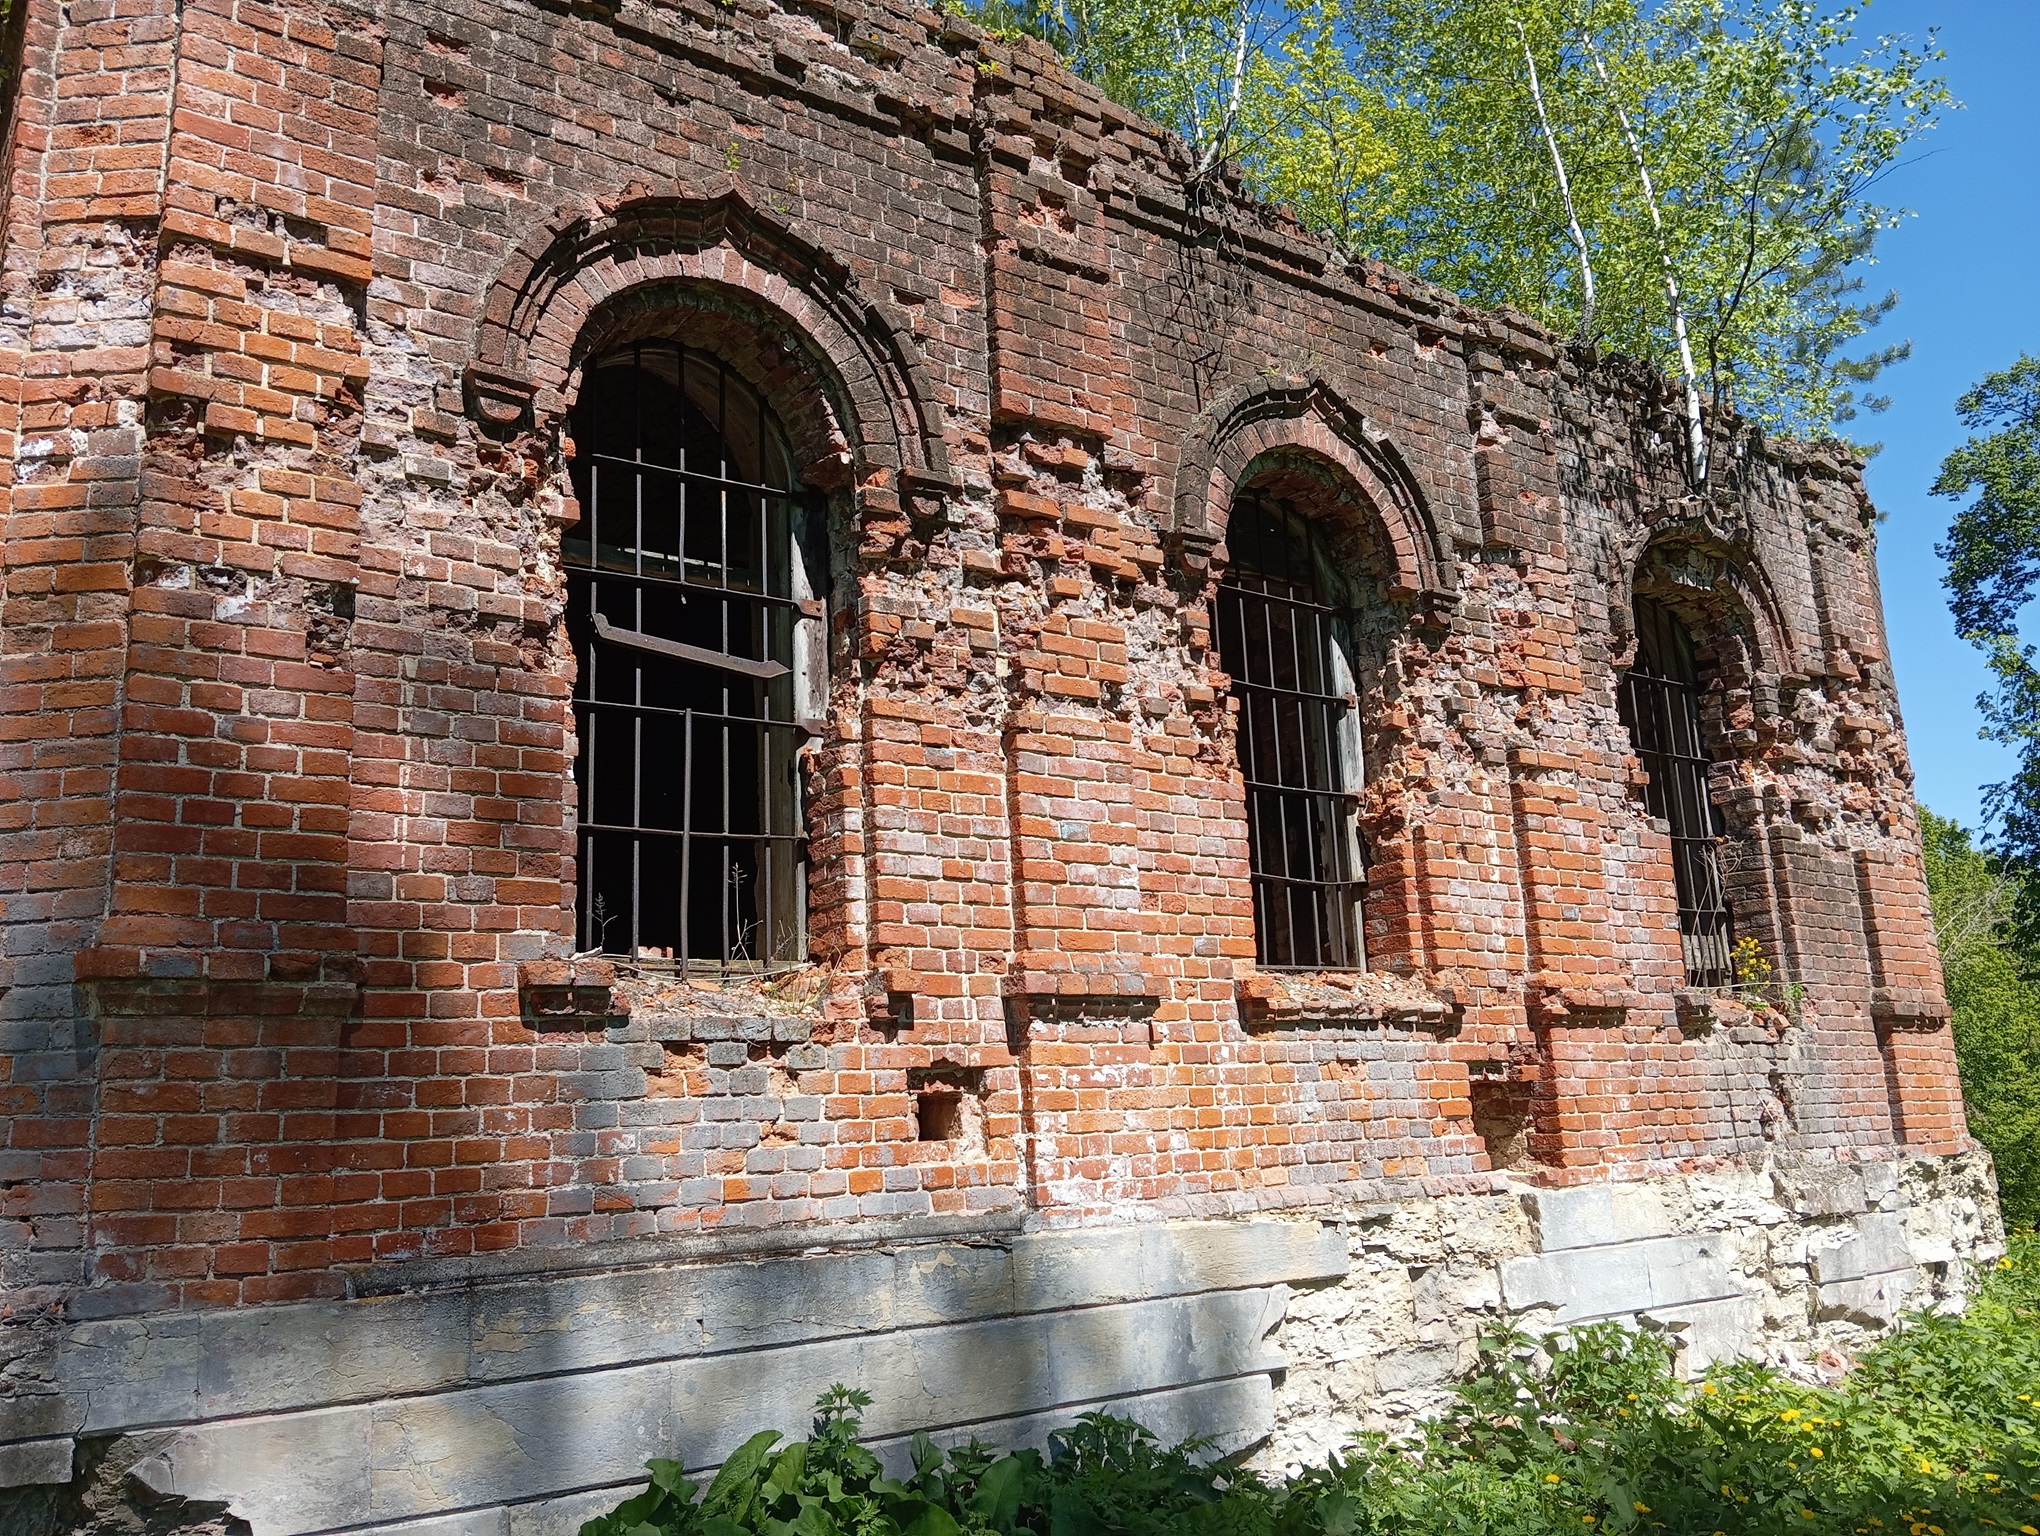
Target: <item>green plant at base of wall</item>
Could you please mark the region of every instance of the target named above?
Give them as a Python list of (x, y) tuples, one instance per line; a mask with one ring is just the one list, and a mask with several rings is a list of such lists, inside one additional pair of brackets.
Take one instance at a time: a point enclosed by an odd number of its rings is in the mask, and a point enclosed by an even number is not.
[(1210, 1458), (1205, 1443), (1165, 1447), (1137, 1423), (1094, 1413), (1052, 1436), (1047, 1454), (913, 1440), (911, 1473), (895, 1479), (856, 1438), (866, 1395), (836, 1386), (819, 1400), (811, 1439), (782, 1446), (774, 1431), (747, 1440), (703, 1492), (671, 1461), (652, 1462), (652, 1486), (582, 1528), (585, 1536), (1219, 1536), (1567, 1536), (1603, 1532), (1667, 1532), (1674, 1536), (2040, 1536), (2040, 1239), (2023, 1233), (1963, 1315), (1913, 1314), (1836, 1386), (1812, 1386), (1748, 1362), (1716, 1369), (1699, 1382), (1680, 1381), (1663, 1340), (1605, 1323), (1542, 1339), (1502, 1328), (1483, 1338), (1478, 1365), (1443, 1412), (1407, 1439), (1357, 1436), (1348, 1454), (1279, 1482)]

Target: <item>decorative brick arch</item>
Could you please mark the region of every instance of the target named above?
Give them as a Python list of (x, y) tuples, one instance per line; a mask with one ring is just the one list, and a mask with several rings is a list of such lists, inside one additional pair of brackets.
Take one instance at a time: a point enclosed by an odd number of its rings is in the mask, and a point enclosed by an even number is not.
[[(487, 296), (465, 382), (471, 411), (492, 433), (552, 429), (570, 404), (573, 375), (592, 343), (609, 344), (632, 330), (642, 334), (652, 311), (696, 305), (746, 317), (755, 331), (776, 339), (765, 351), (803, 357), (824, 389), (830, 423), (787, 421), (811, 459), (842, 455), (858, 483), (872, 489), (894, 479), (902, 490), (946, 491), (955, 488), (937, 398), (904, 313), (861, 292), (849, 268), (812, 238), (762, 213), (740, 179), (718, 175), (697, 188), (632, 186), (599, 205), (565, 208), (530, 236), (504, 264)], [(787, 393), (760, 377), (768, 396)]]
[(1222, 539), (1234, 496), (1250, 466), (1267, 454), (1285, 449), (1331, 464), (1357, 487), (1380, 520), (1392, 562), (1392, 595), (1440, 608), (1457, 601), (1450, 557), (1415, 477), (1393, 444), (1372, 427), (1332, 384), (1321, 378), (1254, 381), (1225, 392), (1194, 424), (1176, 474), (1173, 530), (1190, 558), (1203, 557)]
[(1689, 595), (1685, 606), (1704, 613), (1699, 626), (1718, 630), (1725, 624), (1743, 629), (1753, 650), (1752, 671), (1778, 676), (1801, 672), (1796, 641), (1762, 560), (1737, 531), (1724, 525), (1707, 509), (1682, 507), (1677, 513), (1636, 528), (1619, 552), (1610, 614), (1620, 649), (1633, 641), (1633, 606), (1638, 577), (1650, 563), (1673, 575), (1675, 587)]

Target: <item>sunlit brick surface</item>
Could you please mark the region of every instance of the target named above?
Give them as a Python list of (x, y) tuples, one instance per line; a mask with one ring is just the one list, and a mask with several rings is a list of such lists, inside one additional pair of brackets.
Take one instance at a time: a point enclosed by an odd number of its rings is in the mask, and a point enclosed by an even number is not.
[[(1852, 1158), (1965, 1144), (1860, 476), (1836, 454), (1722, 430), (1711, 493), (1690, 496), (1663, 383), (1373, 265), (1341, 267), (1281, 216), (1248, 206), (1045, 58), (936, 13), (841, 4), (265, 6), (228, 0), (29, 0), (5, 213), (0, 412), (10, 468), (0, 640), (5, 716), (0, 1275), (24, 1309), (65, 1299), (103, 1311), (339, 1294), (349, 1265), (737, 1227), (1030, 1213), (1048, 1223), (1339, 1205), (1491, 1188), (1502, 1175), (1564, 1181), (1795, 1151)], [(718, 986), (573, 955), (575, 742), (559, 536), (576, 518), (561, 427), (590, 349), (654, 335), (713, 351), (768, 399), (831, 510), (828, 709), (805, 772), (812, 969)], [(1340, 572), (1367, 766), (1367, 976), (1299, 976), (1255, 967), (1243, 788), (1212, 614), (1233, 491), (1267, 479), (1321, 524)], [(1733, 920), (1775, 967), (1774, 1003), (1683, 993), (1669, 855), (1615, 708), (1636, 590), (1678, 612), (1697, 638)], [(1476, 1126), (1473, 1086), (1523, 1119), (1516, 1136)]]

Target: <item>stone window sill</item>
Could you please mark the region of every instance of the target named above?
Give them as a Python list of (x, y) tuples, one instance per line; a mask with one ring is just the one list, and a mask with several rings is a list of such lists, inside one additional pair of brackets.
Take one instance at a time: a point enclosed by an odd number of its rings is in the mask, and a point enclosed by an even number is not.
[(1312, 1028), (1333, 1025), (1405, 1024), (1429, 1028), (1452, 1028), (1457, 1015), (1457, 1001), (1448, 993), (1389, 972), (1286, 972), (1252, 971), (1238, 980), (1237, 993), (1242, 1021), (1249, 1029)]
[(1795, 1022), (1794, 1014), (1778, 1004), (1736, 988), (1709, 989), (1685, 987), (1674, 994), (1681, 1029), (1690, 1034), (1720, 1031), (1759, 1030), (1773, 1037)]

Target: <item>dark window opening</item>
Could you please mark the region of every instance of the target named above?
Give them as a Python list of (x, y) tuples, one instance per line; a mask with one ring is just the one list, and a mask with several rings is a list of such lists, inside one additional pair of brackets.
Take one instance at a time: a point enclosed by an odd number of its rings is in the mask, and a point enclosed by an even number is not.
[(1724, 823), (1707, 790), (1709, 759), (1704, 749), (1698, 675), (1690, 634), (1676, 616), (1651, 599), (1639, 597), (1634, 605), (1638, 640), (1636, 660), (1624, 677), (1619, 694), (1620, 714), (1648, 777), (1645, 793), (1649, 814), (1668, 823), (1671, 835), (1680, 932), (1688, 984), (1700, 987), (1719, 987), (1731, 984), (1731, 917), (1724, 893), (1718, 846)]
[(579, 736), (578, 947), (676, 967), (761, 968), (805, 960), (805, 838), (797, 769), (804, 719), (818, 714), (822, 578), (806, 554), (819, 546), (819, 508), (797, 479), (784, 433), (761, 397), (711, 355), (669, 343), (643, 343), (589, 361), (573, 416), (573, 479), (584, 517), (561, 542), (568, 581), (568, 624), (579, 667), (573, 702)]
[(1237, 500), (1225, 538), (1231, 557), (1218, 594), (1218, 645), (1240, 706), (1238, 752), (1246, 786), (1257, 960), (1270, 968), (1359, 969), (1365, 965), (1359, 915), (1365, 878), (1356, 821), (1360, 758), (1354, 682), (1335, 637), (1339, 619), (1324, 590), (1318, 535), (1308, 520), (1284, 505), (1250, 492)]

